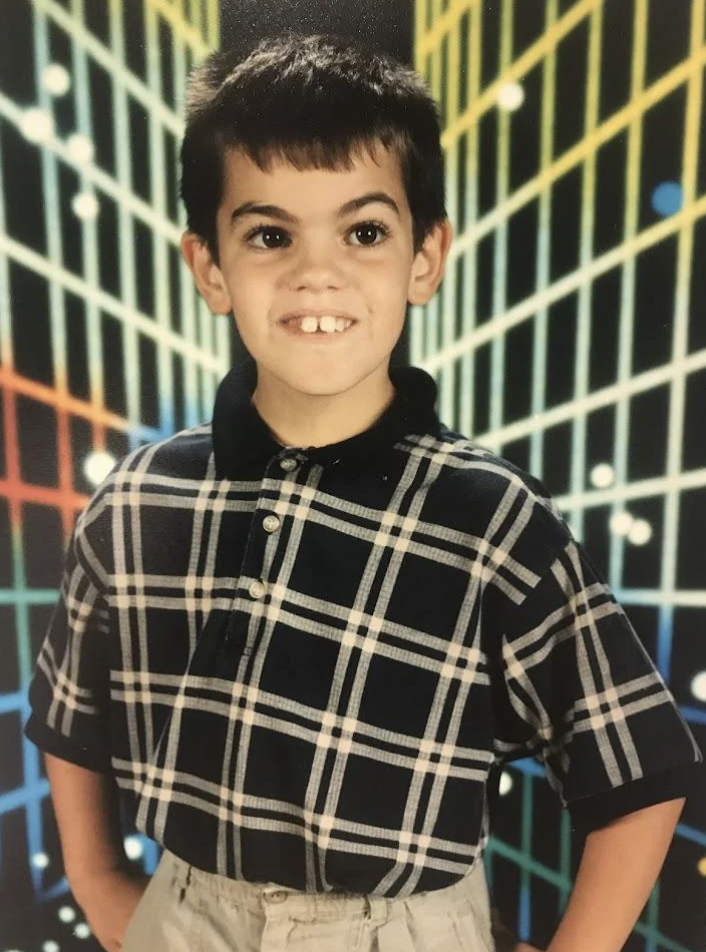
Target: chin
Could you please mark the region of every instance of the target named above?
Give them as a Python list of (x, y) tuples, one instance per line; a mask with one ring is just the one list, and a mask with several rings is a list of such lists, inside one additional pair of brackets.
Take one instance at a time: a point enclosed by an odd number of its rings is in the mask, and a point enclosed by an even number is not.
[(337, 373), (317, 375), (313, 373), (303, 378), (281, 378), (291, 389), (299, 394), (312, 396), (336, 396), (347, 392), (354, 388), (359, 382), (359, 378), (353, 378)]
[(344, 394), (355, 388), (369, 377), (376, 370), (376, 365), (360, 367), (354, 365), (352, 361), (334, 361), (327, 365), (323, 364), (317, 365), (312, 362), (307, 365), (295, 368), (291, 366), (272, 368), (270, 373), (291, 390), (303, 395), (318, 396), (334, 396)]

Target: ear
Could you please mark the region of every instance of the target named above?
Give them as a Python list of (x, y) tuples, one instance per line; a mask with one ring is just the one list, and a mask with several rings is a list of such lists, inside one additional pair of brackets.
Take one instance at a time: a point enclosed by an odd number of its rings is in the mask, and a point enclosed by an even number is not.
[(181, 242), (182, 255), (192, 274), (199, 292), (204, 299), (210, 310), (215, 314), (229, 314), (232, 310), (229, 296), (223, 275), (219, 267), (216, 263), (205, 241), (199, 236), (192, 232), (186, 231), (182, 237)]
[(427, 303), (432, 297), (438, 288), (444, 275), (446, 262), (452, 239), (452, 227), (449, 221), (446, 219), (433, 227), (426, 237), (422, 247), (416, 255), (413, 264), (408, 289), (408, 303), (415, 305), (422, 305)]

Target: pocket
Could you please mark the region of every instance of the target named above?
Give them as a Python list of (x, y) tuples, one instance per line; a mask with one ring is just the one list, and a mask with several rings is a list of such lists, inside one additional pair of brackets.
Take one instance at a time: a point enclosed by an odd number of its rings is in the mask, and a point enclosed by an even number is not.
[(187, 888), (185, 898), (181, 900), (181, 884), (174, 876), (166, 852), (138, 903), (125, 931), (121, 952), (197, 952), (201, 947), (197, 943), (201, 923), (200, 902), (192, 887)]
[(140, 922), (145, 920), (145, 916), (149, 917), (148, 907), (152, 900), (152, 895), (156, 886), (157, 872), (156, 870), (147, 885), (134, 910), (127, 924), (123, 937), (121, 948), (121, 952), (143, 952), (143, 944), (139, 941), (140, 931)]

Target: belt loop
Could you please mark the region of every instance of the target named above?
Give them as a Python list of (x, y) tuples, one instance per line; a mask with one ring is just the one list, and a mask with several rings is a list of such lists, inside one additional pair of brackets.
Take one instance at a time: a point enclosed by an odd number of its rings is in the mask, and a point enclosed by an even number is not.
[(365, 895), (365, 915), (375, 924), (380, 924), (388, 920), (389, 914), (389, 904), (387, 898), (371, 895)]

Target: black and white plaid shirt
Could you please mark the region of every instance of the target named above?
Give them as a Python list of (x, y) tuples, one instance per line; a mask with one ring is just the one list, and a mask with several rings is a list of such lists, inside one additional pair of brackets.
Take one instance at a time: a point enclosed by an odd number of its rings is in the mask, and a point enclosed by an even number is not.
[(703, 757), (630, 624), (538, 482), (437, 420), (433, 379), (417, 367), (390, 371), (397, 397), (378, 423), (365, 433), (326, 448), (292, 449), (278, 445), (250, 402), (254, 372), (250, 364), (232, 370), (219, 389), (213, 422), (136, 450), (109, 475), (77, 522), (58, 605), (31, 683), (27, 736), (47, 752), (95, 770), (113, 772), (121, 789), (134, 795), (137, 827), (190, 864), (230, 877), (315, 891), (343, 891), (398, 897), (447, 886), (466, 874), (481, 854), (488, 837), (487, 784), (490, 769), (505, 761), (536, 754), (546, 766), (550, 782), (575, 819), (588, 830), (641, 807), (687, 794)]

